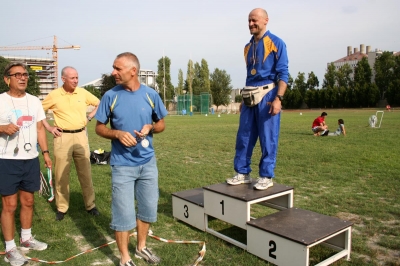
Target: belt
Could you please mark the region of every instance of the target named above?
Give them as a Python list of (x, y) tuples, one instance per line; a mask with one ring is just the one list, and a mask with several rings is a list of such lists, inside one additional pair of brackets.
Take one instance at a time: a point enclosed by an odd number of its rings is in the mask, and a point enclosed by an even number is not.
[(64, 130), (63, 128), (62, 132), (65, 133), (77, 133), (82, 132), (85, 128), (84, 126), (83, 128), (74, 130)]
[(263, 86), (253, 87), (255, 86), (247, 86), (242, 89), (246, 90), (254, 90), (258, 89), (265, 90), (269, 89), (270, 90), (274, 88), (275, 87), (275, 83), (271, 83)]

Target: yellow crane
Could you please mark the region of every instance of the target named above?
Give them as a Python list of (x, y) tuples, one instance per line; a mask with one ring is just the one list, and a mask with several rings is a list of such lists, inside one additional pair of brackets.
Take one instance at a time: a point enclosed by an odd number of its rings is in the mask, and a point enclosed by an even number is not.
[(54, 36), (53, 45), (51, 46), (23, 46), (19, 47), (15, 46), (0, 46), (0, 50), (6, 51), (15, 50), (52, 50), (52, 56), (55, 63), (55, 68), (54, 66), (55, 72), (55, 78), (54, 87), (58, 89), (58, 50), (61, 49), (70, 49), (79, 50), (80, 46), (79, 45), (75, 45), (60, 47), (57, 46), (57, 38), (58, 37)]

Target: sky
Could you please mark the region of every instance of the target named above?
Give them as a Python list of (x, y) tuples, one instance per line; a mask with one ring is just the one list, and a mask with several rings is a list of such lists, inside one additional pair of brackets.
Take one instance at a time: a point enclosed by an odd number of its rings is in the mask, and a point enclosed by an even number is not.
[[(295, 79), (300, 71), (305, 73), (306, 79), (312, 70), (317, 76), (321, 87), (328, 63), (347, 56), (347, 47), (359, 48), (361, 44), (385, 51), (400, 51), (400, 1), (396, 0), (292, 0), (280, 1), (258, 0), (249, 1), (241, 0), (107, 0), (73, 0), (65, 1), (43, 0), (32, 1), (31, 0), (2, 2), (0, 20), (0, 46), (53, 46), (53, 35), (58, 37), (58, 47), (81, 45), (81, 50), (65, 49), (58, 50), (59, 71), (63, 66), (73, 66), (79, 71), (79, 84), (82, 85), (111, 72), (114, 58), (122, 52), (132, 52), (138, 56), (142, 69), (149, 69), (157, 72), (158, 60), (165, 55), (171, 59), (171, 80), (173, 85), (177, 86), (179, 69), (182, 69), (185, 79), (189, 60), (200, 63), (203, 58), (207, 61), (211, 74), (216, 68), (227, 71), (231, 78), (233, 88), (241, 88), (245, 85), (246, 74), (243, 53), (244, 46), (251, 38), (248, 27), (248, 14), (254, 8), (260, 7), (265, 9), (269, 16), (268, 30), (282, 39), (287, 45), (290, 75)], [(0, 51), (0, 55), (7, 55), (51, 58), (51, 51), (20, 50), (16, 51)]]

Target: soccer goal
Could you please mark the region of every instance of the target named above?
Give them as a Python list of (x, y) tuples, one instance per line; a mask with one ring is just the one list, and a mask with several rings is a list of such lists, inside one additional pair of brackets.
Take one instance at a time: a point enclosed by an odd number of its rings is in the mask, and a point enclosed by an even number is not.
[[(372, 128), (380, 128), (383, 119), (384, 111), (377, 111), (375, 115), (371, 115), (369, 118), (369, 126)], [(379, 126), (378, 124), (379, 122)]]

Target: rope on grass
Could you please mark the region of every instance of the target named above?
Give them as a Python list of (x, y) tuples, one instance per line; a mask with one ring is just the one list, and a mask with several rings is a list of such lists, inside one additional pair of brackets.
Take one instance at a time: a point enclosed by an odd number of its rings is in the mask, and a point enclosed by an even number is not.
[[(153, 233), (150, 229), (148, 235), (152, 238), (162, 242), (168, 243), (187, 244), (203, 244), (203, 248), (199, 251), (199, 255), (197, 259), (192, 265), (193, 266), (197, 266), (199, 262), (201, 262), (205, 255), (206, 249), (205, 241), (197, 241), (175, 240), (167, 240), (163, 238), (153, 235)], [(42, 260), (38, 258), (33, 258), (26, 256), (25, 257), (29, 260), (36, 262), (39, 262), (47, 264), (58, 264), (66, 262), (71, 260), (81, 255), (89, 253), (101, 248), (108, 246), (116, 242), (116, 240), (114, 240), (94, 248), (85, 251), (70, 257), (62, 261), (50, 261)], [(129, 235), (129, 237), (138, 235), (137, 234), (137, 232), (133, 232), (133, 233)], [(0, 255), (5, 255), (5, 252), (0, 252)]]

